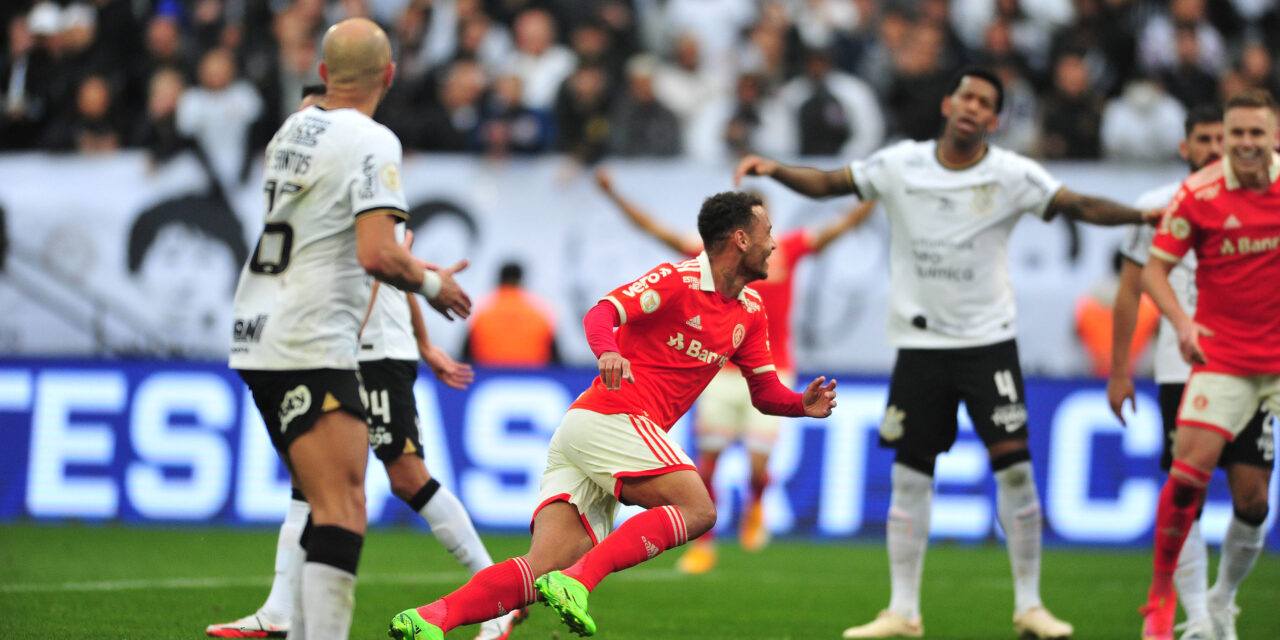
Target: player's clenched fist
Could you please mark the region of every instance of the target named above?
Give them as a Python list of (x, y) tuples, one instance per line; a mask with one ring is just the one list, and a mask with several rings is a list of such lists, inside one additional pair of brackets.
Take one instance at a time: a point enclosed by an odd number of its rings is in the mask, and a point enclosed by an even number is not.
[(631, 369), (630, 361), (616, 352), (609, 351), (602, 354), (598, 360), (600, 376), (607, 390), (620, 390), (623, 380), (633, 383), (635, 382)]
[(735, 187), (739, 186), (743, 177), (747, 175), (762, 176), (770, 176), (777, 170), (778, 164), (771, 160), (753, 155), (748, 155), (741, 160), (734, 174), (734, 179), (733, 183)]
[(822, 376), (815, 379), (809, 384), (802, 396), (802, 402), (806, 416), (817, 418), (824, 418), (830, 416), (834, 407), (836, 406), (835, 378), (826, 383), (826, 377)]

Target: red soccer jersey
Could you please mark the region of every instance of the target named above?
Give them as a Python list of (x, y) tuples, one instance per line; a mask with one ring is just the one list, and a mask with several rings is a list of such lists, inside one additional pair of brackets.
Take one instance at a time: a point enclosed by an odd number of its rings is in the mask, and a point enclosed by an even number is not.
[(614, 290), (603, 298), (616, 306), (622, 323), (616, 335), (620, 353), (630, 361), (635, 383), (624, 382), (618, 391), (606, 390), (600, 377), (571, 406), (606, 414), (628, 413), (646, 416), (667, 430), (687, 411), (714, 375), (730, 361), (739, 366), (749, 376), (776, 370), (769, 345), (767, 317), (760, 296), (748, 287), (735, 299), (727, 299), (715, 290), (708, 258), (705, 253), (679, 264), (662, 264), (634, 282)]
[(1198, 292), (1195, 320), (1212, 331), (1214, 335), (1199, 337), (1208, 362), (1194, 370), (1240, 375), (1280, 374), (1280, 181), (1280, 155), (1273, 155), (1268, 189), (1263, 194), (1241, 187), (1226, 159), (1206, 167), (1187, 178), (1166, 211), (1151, 248), (1151, 256), (1178, 263), (1187, 250), (1194, 249), (1198, 262), (1196, 277)]

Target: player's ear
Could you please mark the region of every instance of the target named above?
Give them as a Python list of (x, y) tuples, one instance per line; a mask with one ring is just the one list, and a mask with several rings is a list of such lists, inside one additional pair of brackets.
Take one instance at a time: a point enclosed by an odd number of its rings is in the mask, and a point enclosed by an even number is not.
[(987, 132), (990, 133), (994, 132), (999, 126), (999, 115), (993, 118), (987, 127)]
[(1190, 155), (1190, 151), (1187, 144), (1186, 139), (1180, 141), (1178, 145), (1178, 152), (1180, 157), (1184, 160), (1188, 160)]
[(321, 61), (318, 66), (318, 72), (322, 82), (328, 85), (328, 74), (327, 67), (324, 61)]
[(392, 60), (388, 65), (385, 71), (383, 82), (384, 87), (390, 88), (392, 85), (394, 80), (396, 68), (396, 63)]
[(943, 96), (941, 103), (941, 113), (944, 119), (949, 117), (951, 113), (951, 107), (950, 103), (952, 95), (948, 94)]

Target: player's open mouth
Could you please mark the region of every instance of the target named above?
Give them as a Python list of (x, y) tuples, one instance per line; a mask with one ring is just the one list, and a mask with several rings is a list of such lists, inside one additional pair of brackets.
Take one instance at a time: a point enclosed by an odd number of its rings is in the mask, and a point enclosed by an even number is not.
[(977, 129), (977, 124), (971, 120), (964, 118), (959, 118), (957, 121), (956, 126), (959, 130), (965, 133), (974, 133)]

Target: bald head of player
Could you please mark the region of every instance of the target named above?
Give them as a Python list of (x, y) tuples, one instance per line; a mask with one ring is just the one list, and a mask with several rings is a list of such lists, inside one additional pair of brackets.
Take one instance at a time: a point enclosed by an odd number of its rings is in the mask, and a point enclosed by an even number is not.
[(728, 297), (736, 297), (745, 284), (768, 277), (768, 259), (776, 245), (771, 234), (772, 226), (767, 212), (760, 197), (746, 192), (732, 191), (715, 194), (705, 200), (698, 216), (698, 228), (715, 276), (717, 290)]
[(374, 22), (365, 18), (353, 18), (339, 22), (328, 29), (323, 40), (323, 59), (319, 66), (319, 73), (326, 86), (326, 94), (323, 105), (327, 108), (355, 108), (371, 116), (392, 82), (395, 72), (395, 65), (391, 58), (390, 43), (384, 31)]

